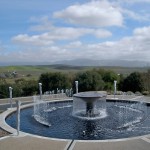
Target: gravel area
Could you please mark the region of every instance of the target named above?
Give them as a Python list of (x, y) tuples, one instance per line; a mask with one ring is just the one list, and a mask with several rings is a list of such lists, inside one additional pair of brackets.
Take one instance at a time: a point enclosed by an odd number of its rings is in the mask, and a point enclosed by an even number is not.
[(6, 131), (0, 128), (0, 137), (3, 137), (8, 135), (11, 134)]
[[(8, 135), (11, 134), (1, 128), (0, 129), (0, 137), (3, 137)], [(4, 112), (2, 111), (4, 110), (0, 110), (0, 113)]]

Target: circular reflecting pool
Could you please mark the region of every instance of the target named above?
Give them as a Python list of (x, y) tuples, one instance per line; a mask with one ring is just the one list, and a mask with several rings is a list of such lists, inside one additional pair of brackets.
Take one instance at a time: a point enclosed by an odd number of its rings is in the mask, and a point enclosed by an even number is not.
[[(102, 115), (104, 117), (99, 117), (95, 119), (82, 119), (77, 117), (73, 117), (72, 112), (73, 106), (72, 108), (73, 103), (72, 101), (68, 101), (50, 102), (46, 103), (46, 107), (42, 109), (47, 117), (47, 121), (49, 126), (44, 125), (35, 120), (33, 116), (33, 111), (34, 111), (33, 107), (28, 108), (21, 110), (21, 128), (20, 126), (21, 131), (42, 136), (55, 138), (66, 139), (90, 140), (102, 140), (126, 138), (150, 134), (150, 106), (146, 103), (142, 103), (134, 101), (116, 100), (106, 100), (106, 105), (105, 109), (98, 110)], [(6, 122), (12, 127), (16, 128), (16, 112), (6, 118)], [(98, 106), (102, 103), (97, 103)]]

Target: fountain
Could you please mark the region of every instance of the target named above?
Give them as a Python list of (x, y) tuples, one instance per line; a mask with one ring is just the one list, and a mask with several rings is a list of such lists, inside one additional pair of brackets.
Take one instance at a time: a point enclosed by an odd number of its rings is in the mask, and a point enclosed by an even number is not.
[[(95, 119), (93, 118), (97, 119), (97, 118), (102, 116), (101, 113), (102, 115), (101, 111), (104, 111), (105, 107), (106, 99), (106, 95), (101, 93), (99, 93), (95, 91), (91, 92), (84, 92), (78, 93), (73, 95), (73, 116), (75, 116), (84, 119), (82, 118), (87, 119)], [(101, 106), (97, 108), (97, 102), (102, 103), (99, 105)]]
[[(150, 119), (149, 115), (150, 111), (150, 104), (142, 101), (144, 101), (144, 97), (140, 97), (140, 99), (128, 100), (123, 99), (121, 100), (114, 98), (113, 100), (113, 94), (111, 99), (106, 98), (106, 93), (94, 91), (78, 93), (78, 89), (76, 86), (76, 94), (73, 95), (73, 99), (68, 97), (68, 99), (65, 98), (60, 100), (56, 99), (54, 100), (55, 96), (54, 93), (51, 97), (54, 101), (48, 101), (48, 96), (34, 96), (34, 106), (21, 110), (20, 127), (21, 131), (53, 138), (67, 139), (88, 140), (100, 140), (117, 139), (126, 138), (150, 134)], [(15, 128), (16, 126), (15, 113), (8, 116), (6, 120), (8, 124)]]
[(48, 114), (44, 112), (44, 111), (48, 109), (48, 103), (45, 101), (49, 98), (46, 98), (46, 96), (42, 97), (45, 99), (41, 99), (41, 94), (39, 98), (39, 96), (35, 96), (33, 97), (34, 103), (34, 112), (33, 116), (36, 121), (44, 125), (49, 126), (50, 126), (50, 123), (48, 121)]

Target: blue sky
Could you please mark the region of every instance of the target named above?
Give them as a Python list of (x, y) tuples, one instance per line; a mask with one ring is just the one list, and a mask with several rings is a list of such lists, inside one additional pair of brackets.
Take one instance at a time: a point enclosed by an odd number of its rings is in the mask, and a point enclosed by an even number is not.
[(62, 60), (79, 59), (85, 58), (88, 59), (104, 60), (111, 59), (137, 60), (144, 61), (150, 61), (150, 0), (57, 0), (53, 1), (49, 0), (0, 0), (0, 62), (6, 62), (10, 61), (17, 62), (53, 62)]

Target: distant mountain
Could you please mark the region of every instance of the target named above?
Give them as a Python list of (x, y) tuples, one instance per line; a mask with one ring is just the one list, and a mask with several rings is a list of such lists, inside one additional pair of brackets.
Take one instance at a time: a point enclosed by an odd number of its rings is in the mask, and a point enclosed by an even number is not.
[(136, 61), (120, 60), (99, 60), (83, 59), (76, 59), (72, 60), (67, 60), (63, 61), (55, 62), (55, 64), (62, 64), (66, 65), (79, 66), (115, 66), (130, 67), (146, 67), (150, 66), (150, 62), (142, 61)]
[(47, 62), (0, 62), (0, 66), (18, 66), (31, 65), (35, 66), (38, 65), (50, 65), (53, 63)]
[(55, 64), (74, 66), (114, 66), (131, 67), (150, 67), (150, 62), (142, 61), (137, 61), (121, 60), (99, 60), (83, 59), (74, 59), (72, 60), (66, 60), (54, 62), (53, 63), (51, 62), (0, 62), (0, 66), (4, 66), (19, 65), (17, 66), (26, 65), (55, 65)]

